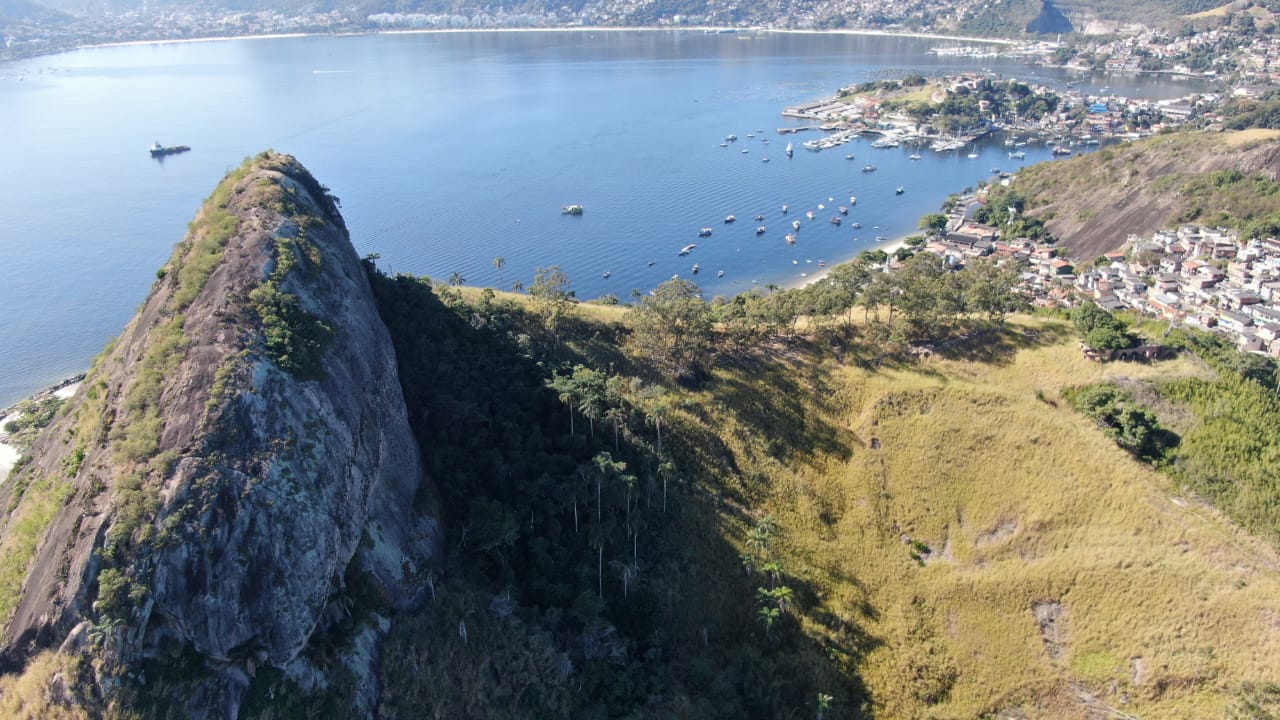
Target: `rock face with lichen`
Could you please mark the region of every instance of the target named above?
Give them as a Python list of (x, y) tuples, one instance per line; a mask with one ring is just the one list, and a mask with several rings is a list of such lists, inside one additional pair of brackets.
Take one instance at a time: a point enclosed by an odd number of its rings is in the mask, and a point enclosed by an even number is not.
[[(69, 693), (67, 702), (98, 711), (147, 695), (182, 706), (190, 717), (235, 717), (255, 677), (268, 667), (315, 691), (330, 681), (306, 651), (347, 619), (355, 602), (389, 610), (417, 604), (441, 551), (434, 496), (407, 421), (392, 346), (333, 197), (293, 157), (268, 152), (248, 160), (223, 181), (202, 208), (133, 321), (96, 361), (81, 388), (0, 490), (0, 551), (7, 554), (0, 576), (0, 610), (4, 618), (3, 671), (19, 672), (44, 650), (93, 660), (88, 685)], [(367, 677), (386, 621), (376, 614), (362, 629), (348, 631), (343, 671)], [(166, 684), (148, 681), (144, 670), (158, 662), (183, 671)], [(357, 710), (377, 700), (365, 686)]]

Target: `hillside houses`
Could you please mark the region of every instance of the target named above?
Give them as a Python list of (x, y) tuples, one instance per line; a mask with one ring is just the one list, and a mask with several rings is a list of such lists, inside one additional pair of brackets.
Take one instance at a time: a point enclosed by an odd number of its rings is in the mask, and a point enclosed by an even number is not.
[(1224, 230), (1185, 225), (1174, 230), (1157, 232), (1150, 239), (1129, 238), (1130, 254), (1123, 260), (1109, 258), (1110, 262), (1080, 274), (1075, 280), (1077, 291), (1113, 307), (1125, 307), (1229, 335), (1240, 349), (1280, 357), (1280, 243), (1275, 240), (1242, 242), (1235, 234)]

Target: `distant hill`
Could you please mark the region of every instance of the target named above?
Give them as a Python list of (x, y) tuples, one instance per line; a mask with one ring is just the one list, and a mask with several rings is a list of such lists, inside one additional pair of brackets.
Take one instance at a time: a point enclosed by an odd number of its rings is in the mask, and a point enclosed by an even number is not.
[(48, 5), (24, 0), (0, 0), (0, 27), (11, 24), (34, 24), (55, 25), (64, 22), (68, 19), (64, 13)]
[(1029, 213), (1046, 221), (1047, 228), (1073, 255), (1089, 259), (1123, 245), (1129, 233), (1142, 236), (1184, 222), (1228, 226), (1248, 232), (1263, 231), (1280, 221), (1273, 195), (1280, 187), (1274, 180), (1280, 170), (1280, 133), (1257, 130), (1234, 133), (1191, 132), (1157, 136), (1133, 143), (1117, 145), (1067, 160), (1035, 165), (1020, 172), (1016, 187), (1028, 200)]

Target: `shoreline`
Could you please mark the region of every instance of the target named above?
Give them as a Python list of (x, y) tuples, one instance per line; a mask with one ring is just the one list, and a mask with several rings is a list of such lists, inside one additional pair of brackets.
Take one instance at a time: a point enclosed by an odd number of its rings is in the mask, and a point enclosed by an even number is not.
[(0, 410), (0, 485), (7, 481), (10, 471), (22, 454), (16, 447), (8, 443), (8, 434), (3, 427), (15, 416), (18, 405), (24, 402), (52, 395), (68, 399), (78, 390), (85, 377), (85, 372), (64, 379), (9, 406)]
[(870, 247), (866, 248), (851, 256), (830, 264), (818, 272), (806, 277), (798, 277), (780, 285), (780, 287), (787, 290), (800, 289), (825, 279), (834, 268), (856, 260), (863, 252), (881, 250), (891, 255), (900, 248), (905, 246), (907, 238), (911, 235), (902, 235), (904, 236), (883, 241)]
[(121, 47), (249, 40), (291, 39), (313, 37), (339, 37), (385, 35), (450, 34), (497, 32), (504, 33), (546, 32), (698, 32), (730, 30), (735, 32), (724, 34), (753, 33), (854, 35), (877, 37), (904, 38), (1016, 46), (1023, 43), (1010, 39), (973, 37), (932, 33), (863, 29), (839, 29), (827, 30), (766, 27), (744, 28), (717, 26), (637, 26), (629, 27), (607, 26), (562, 26), (544, 27), (444, 28), (372, 29), (358, 29), (329, 32), (302, 32), (207, 36), (203, 37), (127, 40), (87, 44), (4, 60), (0, 62), (13, 62), (39, 57), (48, 57), (83, 50)]

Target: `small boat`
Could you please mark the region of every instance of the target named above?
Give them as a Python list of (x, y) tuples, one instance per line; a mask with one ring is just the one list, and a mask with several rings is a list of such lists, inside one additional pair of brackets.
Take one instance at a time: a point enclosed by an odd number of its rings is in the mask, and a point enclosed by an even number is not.
[(1025, 152), (1020, 150), (1012, 152), (1007, 153), (1010, 159), (1021, 159), (1025, 158)]
[(792, 245), (796, 245), (796, 235), (794, 233), (785, 235), (785, 240), (787, 244)]
[(736, 135), (734, 134), (729, 134), (725, 139), (730, 142), (736, 141), (738, 139)]
[(719, 146), (723, 148), (725, 148), (729, 146), (729, 143), (727, 142), (721, 142)]
[(791, 142), (788, 142), (785, 150), (786, 154), (789, 158), (793, 156), (793, 146)]
[(922, 156), (918, 154), (913, 154), (909, 156), (909, 159), (914, 161), (922, 159)]
[(800, 228), (801, 224), (799, 220), (795, 220), (792, 224), (793, 229), (798, 231)]
[(603, 279), (608, 279), (611, 275), (611, 271), (605, 270), (602, 274)]
[(826, 267), (826, 265), (825, 261), (820, 259), (817, 263), (819, 267)]
[(841, 217), (837, 216), (833, 216), (829, 221), (832, 225), (833, 224), (837, 226), (841, 225), (842, 221)]
[(806, 211), (806, 216), (809, 220), (813, 220), (815, 216), (814, 212), (812, 211)]
[(697, 275), (700, 269), (700, 265), (697, 263), (695, 263), (692, 268), (692, 274)]
[(688, 244), (680, 250), (678, 254), (681, 256), (687, 256), (691, 251), (697, 247), (696, 244)]
[(824, 210), (826, 206), (824, 205), (826, 204), (819, 203), (817, 207), (818, 207), (818, 210)]
[(973, 159), (979, 157), (979, 153), (975, 151), (971, 151), (967, 156), (968, 158)]
[(758, 226), (755, 231), (757, 235), (761, 235), (765, 233), (766, 231), (766, 227), (764, 226)]
[(651, 267), (655, 265), (656, 264), (656, 260), (651, 260), (648, 262), (648, 266)]
[(903, 187), (899, 185), (896, 189), (895, 194), (900, 195), (904, 193), (905, 191)]
[(856, 229), (860, 229), (862, 226), (860, 222), (855, 222), (850, 226)]
[(736, 221), (736, 216), (731, 214), (726, 216), (724, 220), (724, 224), (729, 224)]
[(1064, 146), (1055, 146), (1052, 151), (1052, 155), (1059, 156), (1066, 156), (1072, 154), (1072, 150)]
[(846, 160), (853, 160), (855, 159), (855, 155), (853, 154), (847, 154), (845, 157)]
[(990, 169), (990, 173), (994, 175), (998, 175), (1001, 173), (1001, 169), (998, 167), (994, 167)]
[(573, 215), (582, 215), (584, 211), (584, 207), (579, 204), (570, 204), (562, 207), (562, 214)]
[(756, 134), (752, 133), (748, 133), (747, 136), (747, 138), (754, 138)]
[(712, 229), (708, 227), (704, 227), (699, 230), (699, 237), (709, 237), (712, 233)]
[(850, 196), (849, 202), (850, 206), (855, 206), (858, 199), (854, 196)]
[(876, 236), (875, 239), (876, 242), (883, 242), (887, 240), (889, 238), (882, 236)]
[(844, 206), (839, 206), (838, 211), (843, 215), (847, 215), (848, 213), (848, 208)]
[(749, 153), (749, 149), (748, 148), (744, 148), (741, 150), (741, 154), (747, 154)]
[(718, 271), (717, 276), (718, 278), (722, 278), (725, 274), (725, 270), (722, 270)]
[(761, 161), (765, 163), (769, 162), (771, 160), (767, 157), (763, 157)]
[(763, 221), (766, 217), (762, 214), (757, 214), (754, 218), (755, 221)]
[(877, 168), (873, 165), (867, 165), (862, 168), (862, 172), (874, 172)]

